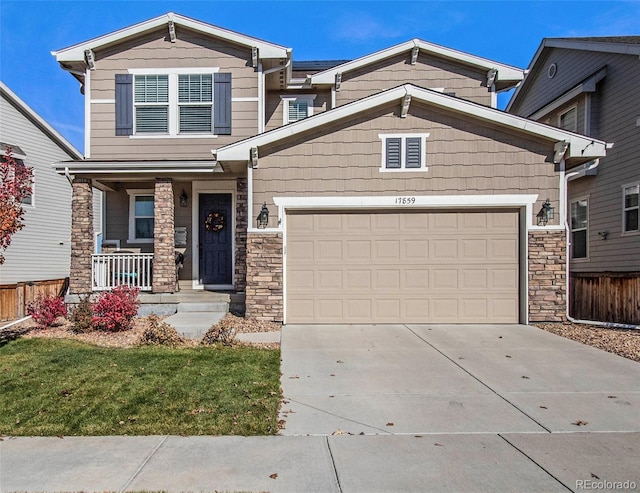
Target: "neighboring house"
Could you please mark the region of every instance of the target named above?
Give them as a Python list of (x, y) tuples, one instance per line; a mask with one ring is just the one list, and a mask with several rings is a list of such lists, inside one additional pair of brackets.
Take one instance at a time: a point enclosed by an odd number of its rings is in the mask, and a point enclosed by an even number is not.
[(566, 166), (565, 173), (568, 180), (568, 207), (571, 292), (571, 315), (577, 318), (610, 322), (640, 323), (640, 226), (639, 222), (640, 168), (640, 36), (619, 37), (555, 38), (544, 39), (531, 62), (527, 76), (510, 101), (507, 111), (528, 118), (613, 143), (606, 157), (580, 166)]
[[(157, 294), (176, 291), (174, 257), (177, 249), (187, 256), (179, 277), (184, 288), (245, 291), (247, 315), (289, 323), (520, 322), (563, 319), (565, 311), (564, 181), (558, 167), (563, 161), (575, 167), (605, 155), (606, 143), (495, 110), (495, 92), (512, 88), (525, 77), (522, 70), (415, 39), (353, 61), (292, 62), (292, 50), (172, 13), (54, 52), (59, 64), (82, 83), (86, 104), (86, 159), (57, 162), (57, 172), (72, 174), (74, 195), (71, 290), (76, 294), (105, 289), (119, 282), (133, 283)], [(130, 254), (93, 254), (86, 216), (92, 200), (91, 185), (106, 191), (104, 241)], [(540, 216), (546, 199), (560, 214)], [(131, 264), (121, 269), (122, 257)]]

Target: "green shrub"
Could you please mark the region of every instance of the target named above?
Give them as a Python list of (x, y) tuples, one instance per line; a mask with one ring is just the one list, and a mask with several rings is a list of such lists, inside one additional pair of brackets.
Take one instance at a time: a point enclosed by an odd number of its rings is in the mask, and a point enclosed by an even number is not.
[(93, 322), (93, 310), (90, 298), (88, 295), (81, 297), (78, 304), (70, 310), (69, 317), (70, 322), (73, 323), (72, 330), (77, 333), (87, 333), (95, 330)]

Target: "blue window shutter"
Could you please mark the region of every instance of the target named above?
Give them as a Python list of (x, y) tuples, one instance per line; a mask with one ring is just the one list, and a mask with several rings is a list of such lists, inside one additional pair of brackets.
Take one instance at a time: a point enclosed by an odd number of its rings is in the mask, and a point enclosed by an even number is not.
[(231, 135), (232, 123), (231, 85), (231, 73), (216, 73), (214, 76), (214, 133), (218, 135)]
[(385, 166), (388, 169), (397, 169), (401, 167), (401, 138), (387, 138), (385, 142), (386, 150), (385, 148), (385, 157), (386, 155)]
[(407, 137), (406, 140), (406, 145), (405, 168), (421, 168), (422, 160), (422, 153), (421, 144), (422, 142), (420, 137)]
[(133, 134), (133, 74), (115, 74), (115, 115), (116, 125), (115, 134), (118, 136), (129, 135)]

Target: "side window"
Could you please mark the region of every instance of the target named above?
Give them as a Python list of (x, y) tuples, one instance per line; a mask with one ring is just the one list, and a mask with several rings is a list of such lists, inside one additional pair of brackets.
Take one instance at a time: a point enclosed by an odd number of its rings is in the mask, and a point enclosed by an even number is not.
[(559, 127), (564, 130), (575, 132), (577, 131), (577, 110), (575, 106), (559, 116)]
[(154, 197), (153, 190), (127, 190), (130, 196), (129, 219), (129, 242), (145, 243), (149, 243), (153, 242), (154, 232)]
[(283, 103), (283, 125), (299, 121), (313, 115), (313, 102), (315, 98), (315, 95), (307, 95), (303, 96), (298, 96), (294, 97), (290, 96), (281, 96)]
[(409, 135), (380, 135), (382, 142), (382, 156), (381, 171), (426, 171), (426, 140), (429, 134), (413, 134)]
[(623, 187), (623, 233), (640, 232), (639, 221), (640, 203), (639, 199), (640, 193), (640, 184)]
[(587, 258), (588, 252), (588, 201), (586, 198), (571, 202), (570, 206), (571, 246), (571, 257), (574, 259)]

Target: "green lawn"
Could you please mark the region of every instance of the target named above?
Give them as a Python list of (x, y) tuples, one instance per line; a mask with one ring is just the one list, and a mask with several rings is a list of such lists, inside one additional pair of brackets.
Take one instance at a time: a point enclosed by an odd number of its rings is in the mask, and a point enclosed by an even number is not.
[(223, 348), (209, 347), (187, 348), (145, 347), (126, 349), (101, 348), (68, 340), (42, 339), (19, 339), (0, 347), (0, 435), (24, 435), (45, 436), (68, 435), (136, 435), (159, 434), (194, 435), (271, 435), (277, 432), (277, 415), (280, 397), (279, 371), (280, 351), (249, 348)]

